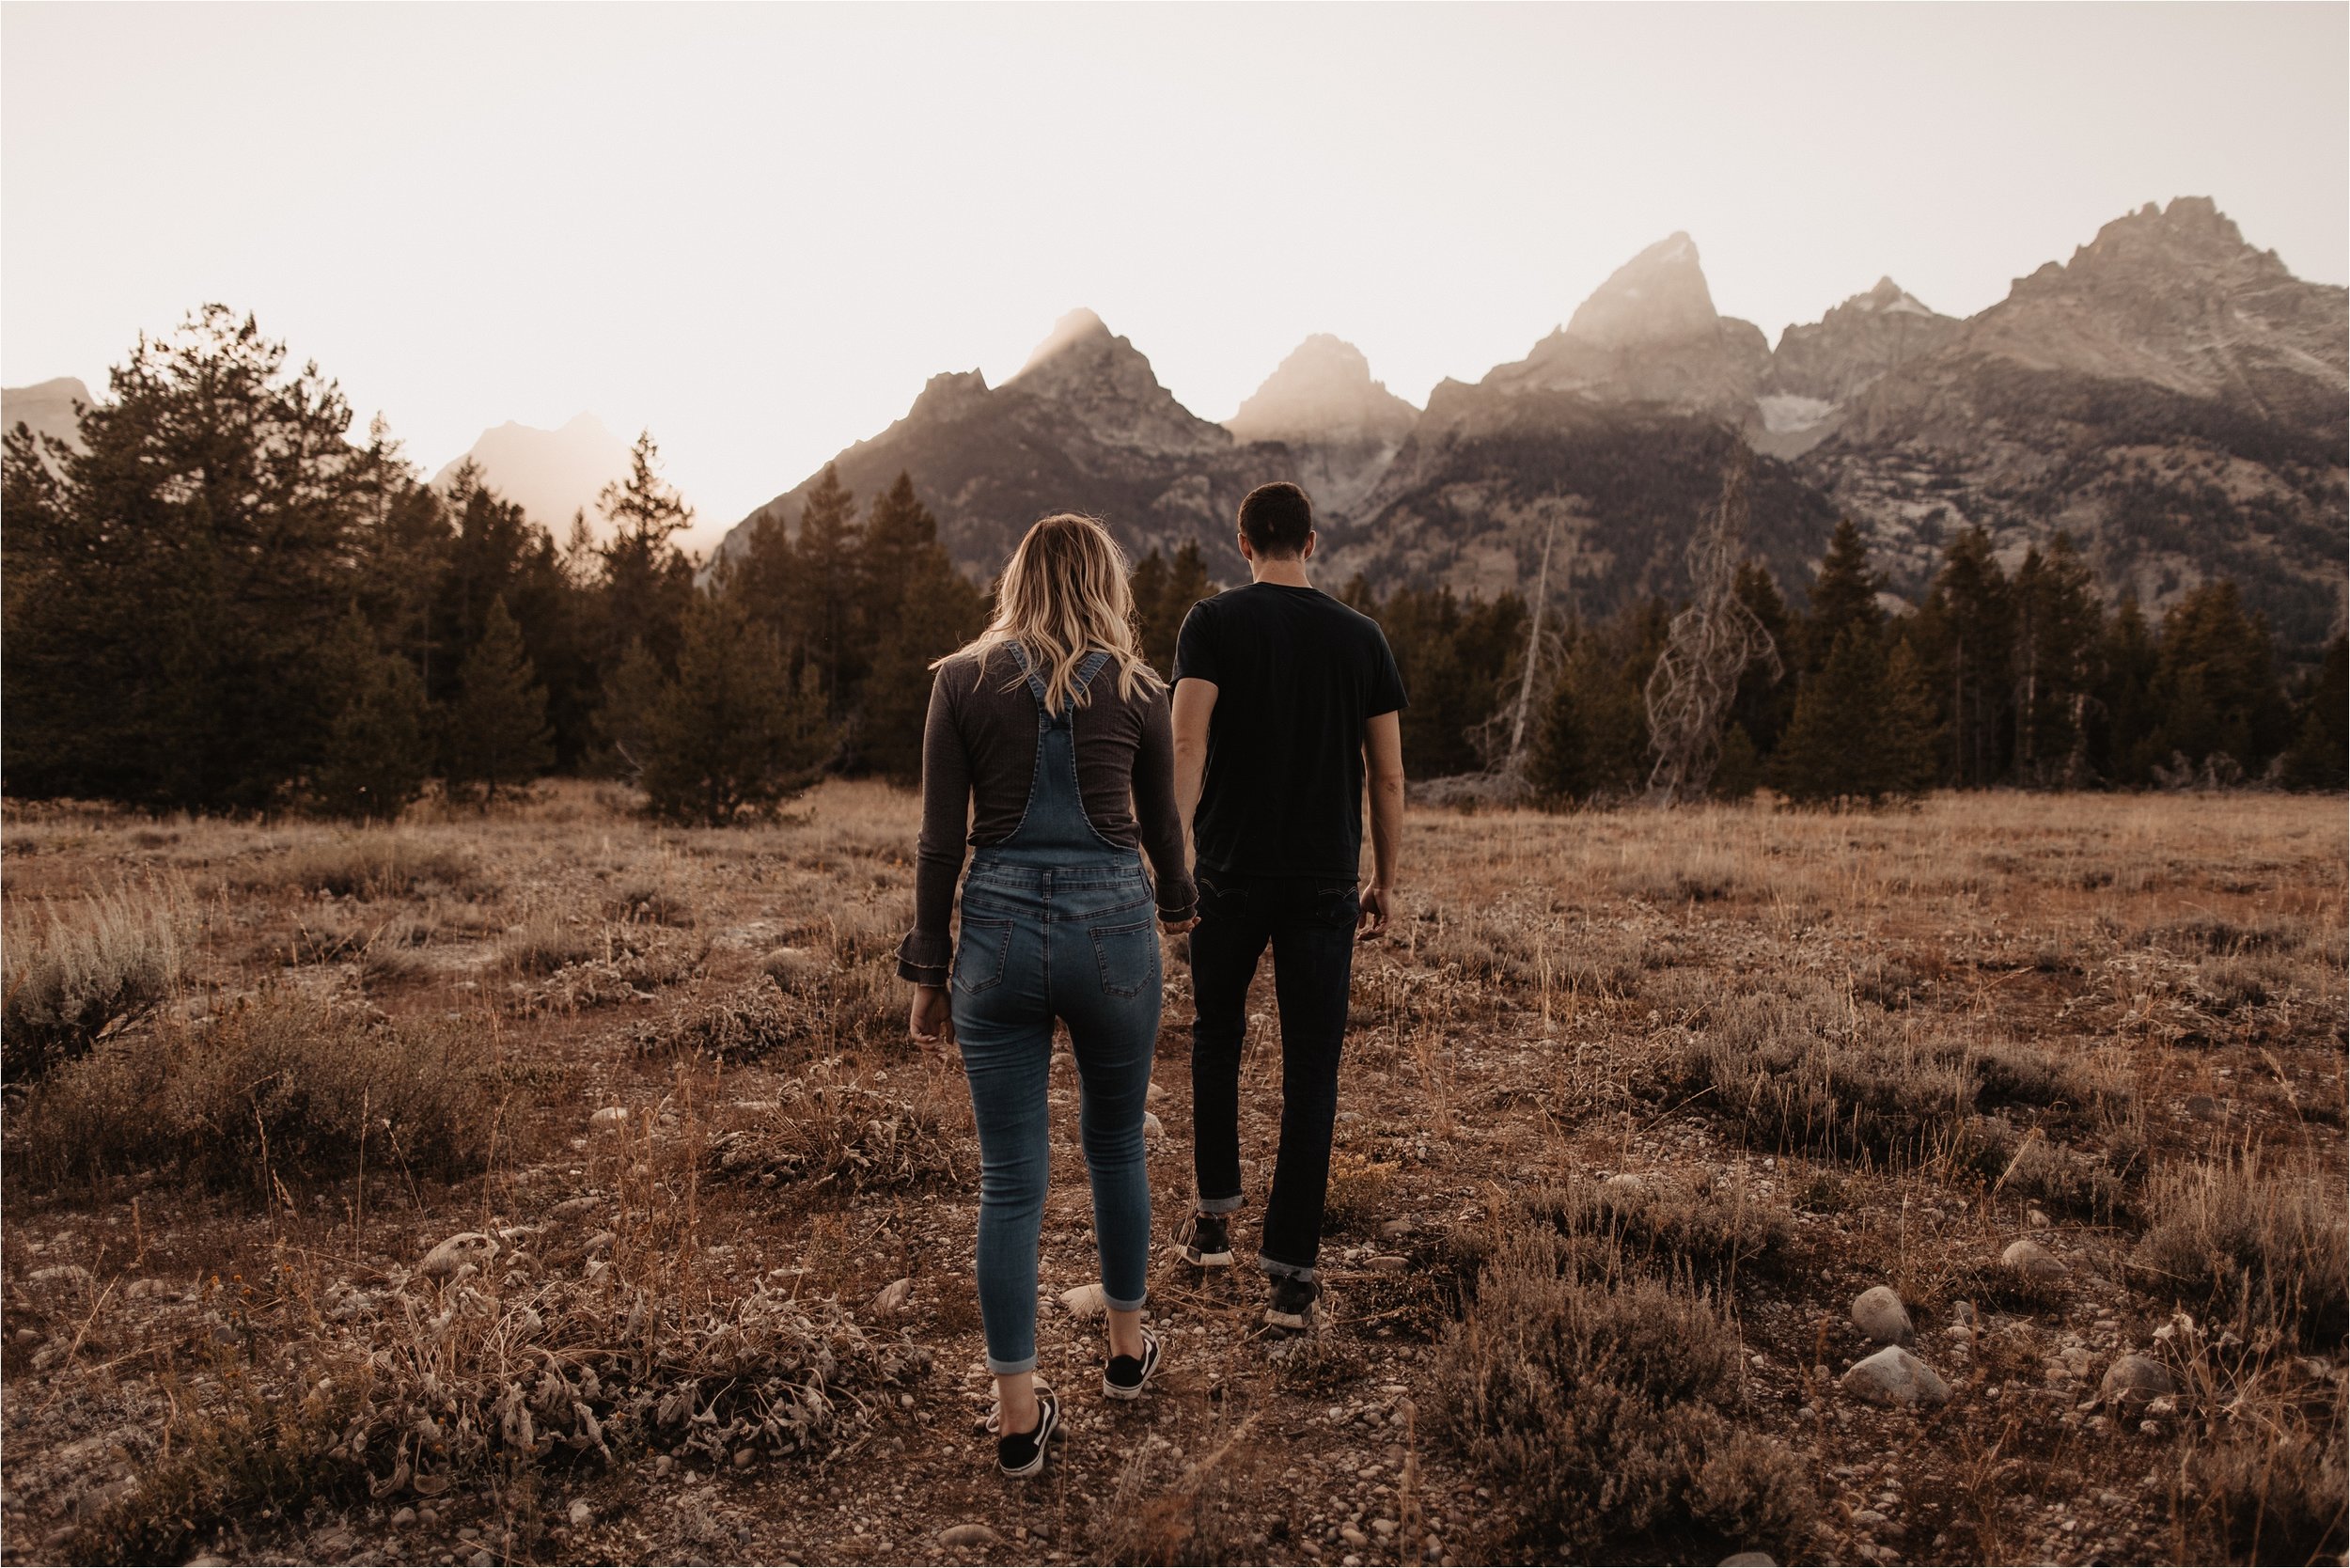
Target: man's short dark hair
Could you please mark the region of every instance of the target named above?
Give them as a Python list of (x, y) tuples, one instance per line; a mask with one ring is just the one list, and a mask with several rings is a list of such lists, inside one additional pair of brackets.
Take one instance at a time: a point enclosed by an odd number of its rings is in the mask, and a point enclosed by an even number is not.
[(1301, 556), (1313, 530), (1311, 504), (1306, 493), (1293, 482), (1277, 481), (1259, 486), (1246, 495), (1239, 508), (1239, 528), (1256, 555), (1269, 558), (1290, 558)]

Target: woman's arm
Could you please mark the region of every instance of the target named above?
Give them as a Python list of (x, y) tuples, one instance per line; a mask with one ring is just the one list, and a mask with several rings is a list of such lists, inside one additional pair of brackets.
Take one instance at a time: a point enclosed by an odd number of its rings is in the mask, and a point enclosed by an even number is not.
[(949, 678), (950, 669), (943, 666), (935, 676), (925, 724), (922, 774), (923, 813), (916, 853), (915, 925), (901, 943), (899, 969), (900, 977), (924, 986), (945, 987), (952, 950), (948, 928), (956, 881), (964, 861), (970, 817), (970, 765), (955, 711), (960, 689)]
[(1175, 752), (1167, 693), (1155, 685), (1143, 702), (1141, 732), (1136, 749), (1132, 785), (1137, 832), (1155, 873), (1157, 905), (1162, 923), (1171, 931), (1186, 930), (1195, 917), (1196, 892), (1186, 860), (1183, 825), (1177, 808), (1174, 765)]

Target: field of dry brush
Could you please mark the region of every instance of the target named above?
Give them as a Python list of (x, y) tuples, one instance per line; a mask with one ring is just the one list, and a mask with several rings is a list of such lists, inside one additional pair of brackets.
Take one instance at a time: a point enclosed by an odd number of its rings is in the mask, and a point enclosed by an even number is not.
[[(1715, 1561), (1745, 1550), (1785, 1561), (2338, 1560), (2344, 1547), (2345, 817), (2339, 798), (1941, 795), (1908, 812), (1419, 813), (1408, 829), (1402, 919), (1359, 958), (1330, 1205), (1328, 1318), (1310, 1339), (1270, 1336), (1253, 1271), (1200, 1281), (1168, 1255), (1152, 1286), (1168, 1369), (1138, 1406), (1098, 1398), (1099, 1328), (1059, 1304), (1093, 1275), (1073, 1073), (1058, 1064), (1040, 1371), (1068, 1393), (1071, 1435), (1042, 1480), (1004, 1482), (977, 1427), (989, 1400), (970, 1273), (978, 1163), (957, 1066), (909, 1045), (892, 953), (911, 909), (912, 795), (836, 782), (772, 825), (694, 833), (649, 825), (617, 790), (564, 784), (496, 815), (426, 811), (392, 830), (187, 821), (11, 806), (5, 820), (5, 1487), (6, 1560), (608, 1561)], [(1151, 1163), (1163, 1237), (1188, 1201), (1188, 976), (1171, 952)], [(1266, 994), (1243, 1081), (1252, 1194), (1269, 1174), (1279, 1056)]]

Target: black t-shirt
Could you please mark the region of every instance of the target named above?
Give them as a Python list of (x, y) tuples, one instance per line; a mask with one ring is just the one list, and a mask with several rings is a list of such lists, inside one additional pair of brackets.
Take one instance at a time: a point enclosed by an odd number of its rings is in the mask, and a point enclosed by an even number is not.
[(1199, 867), (1233, 874), (1356, 880), (1361, 845), (1365, 721), (1402, 709), (1407, 700), (1393, 655), (1377, 623), (1316, 588), (1254, 583), (1197, 603), (1181, 628), (1174, 678), (1207, 680), (1219, 690), (1211, 718), (1203, 790), (1193, 825)]

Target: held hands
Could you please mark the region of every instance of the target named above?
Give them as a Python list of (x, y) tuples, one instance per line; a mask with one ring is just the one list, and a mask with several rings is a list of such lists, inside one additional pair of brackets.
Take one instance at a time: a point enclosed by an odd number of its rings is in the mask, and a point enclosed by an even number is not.
[(1193, 930), (1198, 923), (1197, 915), (1178, 920), (1174, 919), (1161, 918), (1159, 922), (1161, 932), (1169, 936), (1179, 935)]
[(1394, 890), (1386, 886), (1375, 884), (1364, 886), (1359, 898), (1360, 909), (1356, 933), (1358, 942), (1371, 940), (1383, 934), (1388, 926), (1393, 910)]
[(909, 1016), (909, 1034), (916, 1043), (926, 1045), (953, 1043), (948, 992), (942, 986), (921, 985), (916, 987)]

